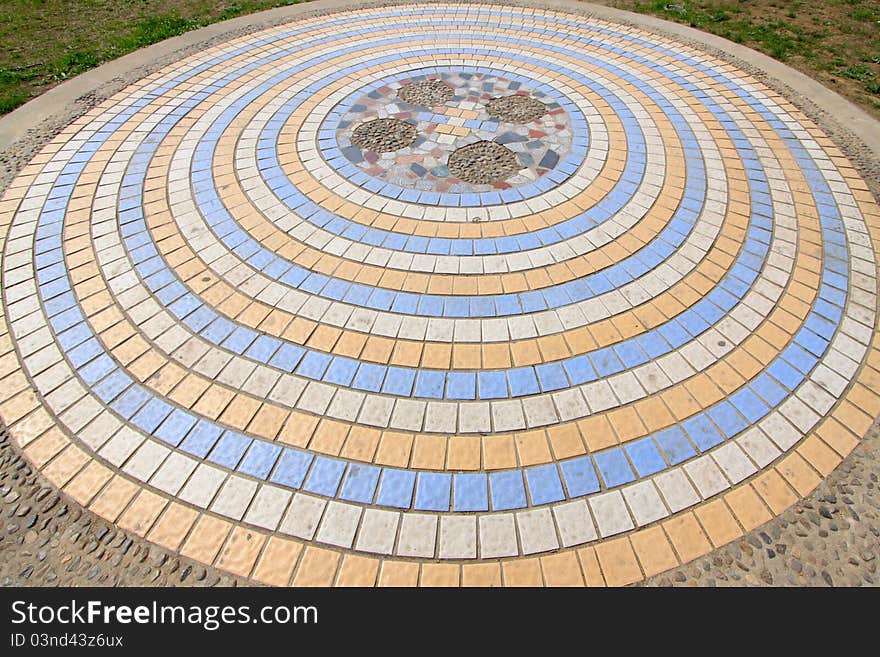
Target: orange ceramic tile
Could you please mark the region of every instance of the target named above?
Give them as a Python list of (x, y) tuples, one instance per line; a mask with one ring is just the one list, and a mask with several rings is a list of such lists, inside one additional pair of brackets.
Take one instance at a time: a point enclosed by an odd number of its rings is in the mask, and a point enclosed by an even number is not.
[(657, 526), (645, 528), (630, 535), (630, 541), (639, 563), (646, 577), (651, 577), (677, 566), (678, 561), (670, 543), (661, 527)]
[(575, 552), (567, 551), (545, 556), (540, 558), (545, 582), (547, 586), (561, 587), (584, 586), (584, 581), (579, 562)]
[(292, 584), (296, 587), (324, 587), (332, 585), (340, 560), (341, 554), (331, 550), (311, 546), (307, 546), (296, 570)]
[(697, 507), (694, 512), (713, 545), (719, 547), (743, 535), (743, 530), (739, 525), (734, 516), (725, 504), (723, 499), (718, 499)]
[(757, 477), (754, 481), (755, 489), (774, 514), (779, 514), (793, 504), (797, 500), (797, 496), (786, 483), (777, 471), (770, 470)]
[(351, 554), (347, 554), (343, 557), (343, 561), (338, 573), (335, 585), (342, 587), (373, 587), (376, 583), (380, 562), (376, 559)]
[(797, 452), (816, 470), (823, 476), (828, 476), (839, 465), (842, 460), (840, 456), (820, 439), (817, 436), (813, 435), (809, 437), (798, 447)]
[(635, 553), (627, 538), (621, 538), (599, 543), (595, 548), (596, 554), (607, 586), (624, 586), (642, 579), (642, 573)]
[(539, 559), (535, 558), (523, 558), (501, 562), (503, 583), (505, 587), (532, 587), (543, 586), (543, 578), (541, 565)]
[(67, 484), (64, 490), (70, 497), (83, 506), (87, 506), (93, 498), (113, 475), (112, 471), (95, 461), (91, 461)]
[(802, 497), (808, 494), (820, 483), (820, 479), (818, 475), (798, 453), (793, 453), (781, 461), (775, 468), (798, 493)]
[(110, 481), (91, 503), (89, 507), (92, 512), (114, 522), (120, 514), (134, 496), (138, 490), (135, 484), (117, 475), (114, 479)]
[(182, 555), (203, 563), (211, 564), (225, 541), (232, 527), (231, 523), (209, 515), (202, 515), (192, 529), (180, 551)]
[(242, 577), (248, 577), (252, 570), (266, 540), (266, 535), (244, 527), (234, 527), (229, 536), (216, 561), (217, 567)]
[(447, 442), (445, 438), (441, 436), (437, 436), (422, 434), (416, 436), (413, 444), (412, 461), (412, 467), (419, 469), (442, 470), (445, 465)]
[(605, 580), (602, 574), (595, 548), (591, 547), (583, 548), (577, 550), (578, 558), (580, 562), (586, 585), (590, 587), (601, 587), (606, 586)]
[(378, 449), (375, 461), (377, 464), (400, 467), (404, 467), (409, 464), (414, 440), (414, 435), (395, 432), (386, 432), (382, 436)]
[(685, 563), (708, 553), (712, 547), (692, 512), (674, 517), (662, 523), (663, 528), (668, 536), (681, 562)]
[(461, 585), (467, 587), (499, 587), (502, 585), (501, 574), (501, 563), (482, 563), (464, 564), (462, 567), (462, 578)]
[(617, 437), (607, 417), (601, 415), (597, 415), (578, 421), (578, 427), (583, 438), (590, 452), (596, 452), (602, 449), (616, 445), (618, 442)]
[(520, 464), (525, 466), (542, 463), (546, 463), (550, 458), (550, 452), (545, 430), (536, 430), (528, 432), (515, 434), (515, 444)]
[(447, 459), (447, 468), (451, 470), (479, 470), (481, 463), (481, 439), (477, 436), (453, 436), (449, 440)]
[(157, 519), (168, 503), (166, 498), (146, 490), (141, 490), (137, 497), (133, 500), (123, 514), (118, 518), (117, 523), (121, 528), (143, 536), (150, 530)]
[(485, 469), (490, 470), (502, 469), (515, 467), (517, 463), (516, 451), (514, 439), (513, 435), (501, 434), (486, 436), (482, 438)]
[(81, 450), (76, 446), (71, 444), (66, 448), (55, 456), (51, 462), (43, 467), (42, 474), (57, 487), (63, 487), (75, 475), (79, 472), (88, 461), (89, 457)]
[(745, 485), (734, 489), (723, 497), (739, 522), (746, 531), (750, 531), (772, 518), (761, 499), (750, 485)]
[(460, 574), (461, 566), (454, 563), (442, 563), (424, 562), (421, 567), (420, 585), (430, 587), (456, 587), (460, 585)]
[(164, 512), (158, 519), (147, 536), (148, 540), (172, 551), (177, 551), (198, 516), (198, 512), (181, 504), (172, 502), (167, 507)]
[(823, 441), (834, 449), (840, 456), (845, 457), (858, 445), (859, 440), (848, 428), (837, 421), (834, 417), (830, 417), (816, 428), (816, 433)]
[(420, 565), (416, 562), (385, 560), (381, 566), (378, 585), (388, 587), (414, 587), (418, 585)]

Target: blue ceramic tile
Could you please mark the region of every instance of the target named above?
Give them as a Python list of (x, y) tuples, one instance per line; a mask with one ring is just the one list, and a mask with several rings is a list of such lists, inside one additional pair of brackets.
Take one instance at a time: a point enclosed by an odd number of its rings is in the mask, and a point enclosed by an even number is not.
[(559, 474), (554, 464), (527, 468), (525, 474), (532, 505), (540, 505), (563, 500), (565, 498)]
[(381, 469), (377, 467), (354, 463), (349, 466), (348, 471), (342, 485), (339, 495), (341, 499), (367, 504), (371, 503), (375, 492)]
[(226, 431), (221, 437), (214, 448), (211, 452), (208, 458), (211, 462), (221, 465), (227, 468), (234, 469), (247, 449), (252, 440), (236, 432)]
[(550, 363), (534, 367), (536, 372), (542, 391), (549, 392), (567, 388), (569, 384), (563, 368), (560, 363)]
[(276, 461), (281, 450), (281, 446), (261, 441), (254, 441), (244, 459), (238, 469), (242, 473), (250, 475), (260, 479), (265, 479), (268, 475)]
[(379, 392), (386, 373), (387, 368), (383, 366), (363, 362), (360, 366), (352, 384), (355, 389), (371, 392)]
[(132, 423), (136, 426), (149, 434), (153, 434), (157, 428), (174, 409), (171, 405), (157, 398), (153, 398), (136, 413), (132, 418)]
[(181, 449), (200, 458), (204, 458), (212, 448), (219, 438), (222, 432), (221, 428), (206, 420), (200, 420), (194, 428), (190, 430), (181, 446)]
[(416, 494), (414, 509), (428, 511), (448, 511), (450, 506), (451, 484), (451, 475), (442, 473), (434, 473), (420, 472), (417, 477)]
[(407, 397), (411, 394), (413, 388), (415, 377), (415, 370), (397, 367), (389, 367), (386, 376), (385, 381), (382, 387), (382, 392), (386, 394)]
[(488, 499), (487, 478), (485, 474), (455, 474), (453, 480), (453, 511), (488, 511)]
[(442, 399), (445, 385), (445, 377), (444, 373), (438, 371), (420, 370), (417, 377), (414, 396), (423, 398)]
[(351, 359), (337, 356), (333, 359), (324, 376), (324, 382), (342, 386), (349, 386), (353, 379), (358, 366), (358, 362)]
[(721, 430), (727, 438), (734, 436), (749, 425), (746, 421), (728, 401), (721, 401), (707, 411), (708, 415)]
[(658, 472), (667, 466), (655, 443), (649, 438), (645, 438), (631, 443), (626, 446), (626, 452), (640, 477), (645, 477)]
[(112, 408), (125, 418), (129, 418), (150, 398), (150, 394), (145, 390), (139, 386), (132, 386), (115, 401), (111, 404)]
[(335, 496), (345, 468), (345, 463), (337, 460), (319, 456), (315, 458), (305, 483), (304, 490), (317, 494), (329, 497)]
[(300, 375), (316, 380), (320, 380), (323, 376), (329, 365), (332, 357), (315, 351), (308, 351), (302, 359), (296, 371)]
[(297, 489), (301, 487), (310, 466), (314, 457), (310, 454), (298, 450), (284, 449), (271, 477), (271, 481), (293, 488)]
[(155, 436), (161, 440), (174, 446), (178, 446), (184, 438), (196, 423), (195, 417), (181, 410), (175, 410), (167, 417), (159, 428), (155, 431)]
[(511, 471), (489, 473), (489, 479), (492, 502), (492, 509), (496, 511), (515, 509), (525, 507), (527, 503), (522, 473), (516, 469)]
[(447, 376), (446, 396), (448, 399), (463, 400), (471, 400), (475, 399), (476, 391), (476, 377), (474, 373), (470, 372), (449, 372)]
[(719, 444), (723, 441), (723, 437), (705, 414), (701, 413), (680, 423), (698, 449), (703, 452)]
[(384, 468), (382, 475), (376, 502), (379, 506), (387, 506), (405, 509), (411, 507), (416, 474), (412, 471)]
[(507, 398), (508, 389), (507, 386), (507, 379), (504, 373), (499, 371), (478, 372), (478, 377), (479, 399), (496, 399)]
[(592, 461), (588, 456), (564, 461), (560, 463), (566, 490), (570, 498), (575, 498), (592, 493), (598, 492), (600, 489), (599, 481)]
[(612, 448), (594, 455), (595, 462), (605, 484), (609, 488), (621, 485), (635, 480), (635, 476), (629, 463), (622, 449), (618, 448)]
[(532, 368), (511, 369), (508, 373), (508, 379), (512, 396), (515, 397), (536, 394), (540, 391), (536, 375)]

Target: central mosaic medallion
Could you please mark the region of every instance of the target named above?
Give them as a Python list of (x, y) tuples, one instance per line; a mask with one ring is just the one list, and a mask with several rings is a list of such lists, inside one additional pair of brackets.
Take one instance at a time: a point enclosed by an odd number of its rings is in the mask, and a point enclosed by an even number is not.
[[(428, 73), (418, 72), (364, 89), (347, 107), (336, 127), (336, 140), (344, 157), (361, 171), (378, 180), (401, 188), (432, 192), (460, 194), (509, 189), (530, 184), (550, 173), (571, 152), (573, 131), (571, 118), (554, 94), (521, 76), (474, 71), (443, 71)], [(378, 148), (361, 136), (379, 121), (386, 121), (388, 133)], [(403, 134), (401, 124), (412, 126), (415, 138), (409, 145), (393, 134)], [(391, 150), (388, 143), (395, 143), (400, 146)]]

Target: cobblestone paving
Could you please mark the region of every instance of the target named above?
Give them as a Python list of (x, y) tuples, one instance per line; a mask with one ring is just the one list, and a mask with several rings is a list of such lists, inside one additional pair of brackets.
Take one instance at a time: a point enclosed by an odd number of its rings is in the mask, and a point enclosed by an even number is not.
[[(880, 352), (875, 348), (877, 205), (857, 171), (826, 135), (781, 94), (712, 54), (629, 27), (557, 13), (491, 6), (431, 4), (331, 14), (262, 31), (177, 62), (127, 88), (62, 131), (11, 184), (0, 203), (4, 237), (1, 412), (17, 446), (3, 445), (4, 581), (143, 582), (232, 582), (226, 572), (266, 584), (545, 584), (876, 583), (876, 436), (856, 447), (880, 410)], [(494, 189), (431, 186), (358, 168), (341, 134), (377, 117), (428, 123), (453, 139), (484, 127), (475, 101), (496, 98), (500, 79), (509, 91), (543, 99), (549, 115), (568, 117), (570, 148), (544, 150), (530, 180)], [(423, 117), (384, 103), (419, 76), (477, 86), (488, 98), (455, 97)], [(524, 139), (516, 127), (491, 137), (503, 147), (546, 149), (547, 131), (530, 126)], [(43, 477), (70, 497), (57, 501)]]

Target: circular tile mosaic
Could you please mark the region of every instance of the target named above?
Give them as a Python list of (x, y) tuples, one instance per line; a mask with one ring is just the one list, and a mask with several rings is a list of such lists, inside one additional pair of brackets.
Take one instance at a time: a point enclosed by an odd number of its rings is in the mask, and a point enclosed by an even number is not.
[(877, 413), (875, 205), (852, 167), (823, 133), (785, 99), (725, 61), (638, 29), (545, 10), (431, 3), (330, 13), (240, 37), (176, 62), (127, 88), (65, 128), (18, 176), (2, 199), (3, 382), (0, 412), (29, 459), (73, 499), (121, 526), (190, 557), (261, 581), (293, 584), (453, 582), (624, 583), (688, 560), (753, 528), (810, 490), (847, 454)]

